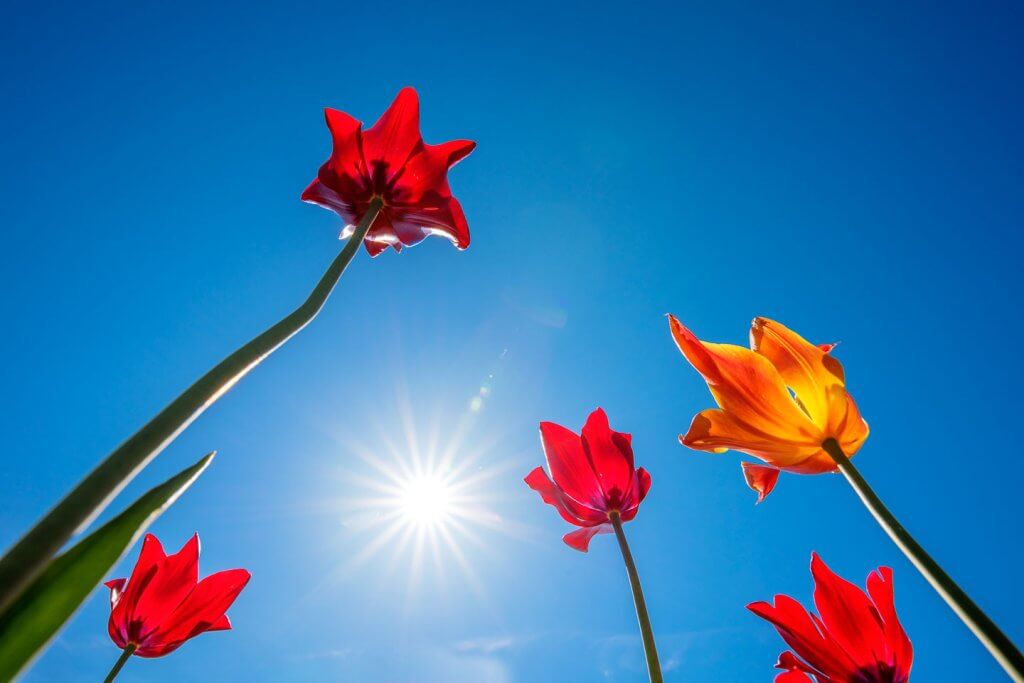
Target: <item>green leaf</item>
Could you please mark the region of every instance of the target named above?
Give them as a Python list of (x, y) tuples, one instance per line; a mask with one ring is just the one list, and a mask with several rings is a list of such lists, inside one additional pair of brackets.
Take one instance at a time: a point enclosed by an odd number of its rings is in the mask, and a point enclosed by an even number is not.
[(251, 370), (306, 326), (319, 312), (360, 246), (383, 206), (380, 198), (374, 198), (355, 231), (304, 302), (281, 320), (235, 351), (203, 376), (103, 460), (31, 529), (0, 557), (0, 611), (6, 609), (31, 583), (72, 536), (83, 531), (125, 485), (188, 426)]
[(29, 664), (69, 619), (116, 563), (144, 532), (148, 526), (190, 486), (209, 464), (215, 453), (210, 453), (194, 465), (144, 495), (127, 509), (54, 560), (0, 616), (0, 681), (10, 680)]

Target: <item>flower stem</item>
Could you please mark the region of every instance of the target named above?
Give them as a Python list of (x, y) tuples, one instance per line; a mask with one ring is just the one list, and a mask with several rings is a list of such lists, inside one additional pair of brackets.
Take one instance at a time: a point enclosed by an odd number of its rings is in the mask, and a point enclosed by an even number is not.
[(1024, 656), (1012, 642), (914, 539), (897, 520), (871, 488), (834, 439), (829, 438), (823, 443), (823, 447), (835, 461), (838, 467), (866, 506), (884, 530), (952, 609), (971, 630), (1016, 683), (1024, 683)]
[(209, 371), (109, 455), (0, 559), (0, 612), (10, 604), (77, 530), (87, 525), (134, 476), (196, 418), (253, 368), (311, 321), (321, 309), (332, 290), (358, 249), (382, 207), (382, 201), (375, 197), (352, 235), (306, 300), (298, 308), (230, 355)]
[(129, 644), (124, 649), (105, 679), (103, 683), (112, 683), (115, 679), (128, 660), (136, 650), (136, 646), (133, 644)]
[(663, 678), (659, 661), (654, 637), (638, 573), (623, 529), (621, 517), (617, 511), (613, 511), (608, 515), (615, 532), (629, 577), (646, 658), (649, 677), (651, 683), (663, 683)]

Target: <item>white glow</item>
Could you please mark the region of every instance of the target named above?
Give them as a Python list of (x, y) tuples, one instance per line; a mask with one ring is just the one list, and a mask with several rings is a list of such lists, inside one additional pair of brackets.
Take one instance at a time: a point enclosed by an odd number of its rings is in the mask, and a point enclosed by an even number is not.
[(419, 526), (430, 527), (441, 525), (447, 520), (452, 511), (453, 494), (449, 486), (440, 476), (427, 474), (416, 477), (402, 483), (398, 501), (402, 516), (408, 522)]

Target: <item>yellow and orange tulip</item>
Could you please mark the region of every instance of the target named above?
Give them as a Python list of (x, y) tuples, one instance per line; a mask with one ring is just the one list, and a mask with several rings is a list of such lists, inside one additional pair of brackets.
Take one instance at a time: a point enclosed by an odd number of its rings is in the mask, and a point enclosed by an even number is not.
[[(847, 390), (842, 366), (830, 353), (834, 345), (813, 345), (780, 323), (764, 318), (755, 318), (750, 331), (750, 349), (735, 345), (703, 342), (673, 316), (669, 314), (671, 333), (681, 352), (706, 381), (719, 408), (704, 410), (696, 415), (687, 433), (679, 437), (681, 443), (693, 449), (720, 453), (733, 449), (755, 456), (774, 468), (797, 473), (812, 474), (836, 471), (835, 461), (822, 447), (828, 438), (835, 439), (849, 457), (863, 445), (869, 433), (868, 426)], [(774, 478), (757, 477), (758, 486), (748, 472), (748, 483), (764, 496), (774, 483)]]

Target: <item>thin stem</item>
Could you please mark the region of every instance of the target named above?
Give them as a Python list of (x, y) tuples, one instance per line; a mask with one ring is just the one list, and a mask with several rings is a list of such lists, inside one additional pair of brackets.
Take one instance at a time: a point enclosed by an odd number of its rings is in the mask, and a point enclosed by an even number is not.
[(115, 679), (128, 660), (136, 650), (136, 646), (133, 644), (129, 644), (124, 649), (105, 679), (103, 683), (112, 683)]
[(610, 521), (613, 525), (630, 581), (637, 616), (645, 652), (650, 683), (663, 683), (663, 678), (659, 661), (654, 637), (638, 573), (627, 541), (624, 532), (620, 514), (614, 511), (609, 514)]
[(253, 368), (311, 321), (321, 309), (335, 285), (359, 248), (383, 205), (379, 198), (374, 198), (353, 234), (305, 301), (291, 313), (227, 357), (203, 376), (114, 451), (88, 475), (54, 508), (50, 511), (0, 559), (0, 612), (12, 602), (74, 533), (88, 524), (126, 484), (196, 418)]
[(823, 447), (830, 455), (863, 502), (884, 530), (952, 609), (971, 630), (1016, 683), (1024, 683), (1024, 656), (1012, 642), (914, 539), (897, 520), (871, 488), (835, 440), (830, 438), (824, 442)]

